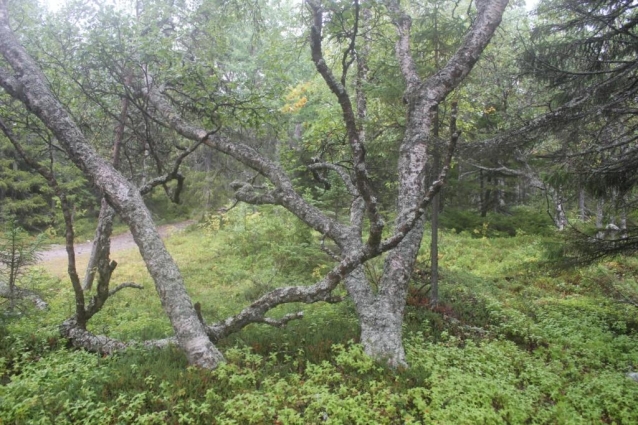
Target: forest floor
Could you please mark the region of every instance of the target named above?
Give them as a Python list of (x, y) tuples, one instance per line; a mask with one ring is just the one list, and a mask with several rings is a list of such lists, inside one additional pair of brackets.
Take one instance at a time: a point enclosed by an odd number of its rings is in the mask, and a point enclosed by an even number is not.
[[(180, 349), (149, 350), (133, 349), (107, 357), (68, 348), (67, 341), (60, 338), (59, 325), (75, 312), (75, 299), (63, 258), (52, 258), (30, 269), (23, 275), (24, 288), (38, 292), (49, 304), (49, 310), (34, 311), (27, 302), (20, 316), (0, 315), (0, 424), (44, 423), (101, 425), (106, 423), (187, 424), (273, 424), (373, 423), (382, 424), (562, 424), (599, 423), (638, 424), (638, 384), (630, 375), (638, 370), (638, 308), (613, 301), (607, 289), (610, 285), (629, 294), (638, 293), (638, 256), (617, 257), (583, 268), (557, 269), (548, 264), (548, 251), (561, 242), (559, 236), (520, 231), (516, 236), (487, 237), (492, 222), (485, 221), (460, 232), (442, 229), (439, 234), (440, 298), (437, 309), (429, 309), (422, 275), (414, 275), (405, 310), (404, 345), (410, 369), (393, 371), (371, 361), (358, 343), (360, 328), (353, 302), (282, 305), (268, 316), (279, 317), (302, 310), (305, 317), (280, 328), (254, 324), (218, 342), (227, 361), (214, 371), (190, 368)], [(167, 248), (179, 267), (190, 296), (201, 305), (203, 319), (213, 324), (233, 315), (271, 289), (292, 284), (312, 284), (334, 266), (329, 257), (319, 252), (320, 238), (288, 213), (272, 207), (239, 206), (220, 219), (211, 219), (194, 228), (189, 222), (160, 227)], [(118, 264), (112, 283), (135, 282), (144, 288), (118, 292), (89, 323), (89, 331), (124, 341), (161, 339), (173, 334), (153, 281), (129, 235), (117, 236), (112, 257)], [(366, 264), (366, 273), (373, 277), (382, 274), (383, 258), (375, 258)], [(417, 268), (424, 271), (429, 263), (429, 244), (423, 244), (417, 259)], [(90, 245), (79, 244), (78, 272), (85, 271)], [(345, 288), (338, 287), (335, 294), (346, 296)]]

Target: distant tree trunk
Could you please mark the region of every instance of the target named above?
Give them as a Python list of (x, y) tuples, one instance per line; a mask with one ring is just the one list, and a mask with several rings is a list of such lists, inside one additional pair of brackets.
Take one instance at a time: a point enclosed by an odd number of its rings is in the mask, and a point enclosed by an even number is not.
[(555, 224), (558, 230), (562, 231), (566, 228), (567, 224), (567, 219), (565, 211), (564, 203), (564, 199), (562, 193), (562, 189), (559, 187), (555, 192), (554, 202), (555, 204), (555, 213), (554, 218)]
[(628, 237), (627, 226), (627, 210), (626, 206), (623, 205), (622, 209), (621, 210), (620, 225), (621, 235), (622, 238), (626, 238)]
[[(492, 178), (489, 174), (487, 177), (487, 188), (484, 192), (482, 196), (481, 213), (481, 217), (486, 217), (487, 213), (489, 209), (492, 205), (492, 197), (493, 197), (491, 188)], [(483, 188), (483, 178), (481, 181), (481, 185)]]
[(587, 216), (586, 212), (585, 199), (585, 190), (582, 186), (579, 190), (579, 217), (582, 222), (584, 222), (585, 221)]
[[(439, 292), (438, 279), (439, 275), (438, 254), (438, 232), (439, 214), (441, 195), (439, 191), (434, 197), (432, 201), (431, 212), (431, 230), (430, 253), (430, 307), (435, 307), (439, 301)], [(432, 132), (433, 136), (436, 141), (433, 145), (432, 154), (432, 170), (435, 171), (430, 173), (433, 177), (439, 173), (440, 163), (440, 153), (438, 143), (440, 132), (440, 125), (439, 106), (437, 105), (434, 109), (433, 127)], [(441, 49), (439, 36), (438, 13), (438, 6), (435, 2), (434, 13), (434, 55), (435, 69), (440, 69), (440, 51)]]
[(600, 239), (604, 238), (604, 199), (598, 198), (596, 206), (596, 219), (595, 224), (597, 231), (597, 238)]
[(440, 193), (434, 197), (432, 204), (431, 231), (430, 258), (431, 263), (430, 284), (430, 306), (434, 306), (438, 305), (439, 299), (439, 284), (438, 280), (439, 276), (438, 253), (438, 229), (439, 217), (440, 197)]
[(498, 212), (504, 212), (507, 210), (507, 206), (505, 198), (505, 180), (500, 177), (496, 179), (497, 184), (496, 197), (496, 203)]
[(483, 176), (483, 170), (479, 170), (479, 208), (481, 212), (481, 217), (486, 217), (482, 214), (485, 209), (485, 180)]
[(92, 149), (71, 116), (52, 94), (41, 71), (19, 42), (10, 27), (7, 0), (0, 0), (0, 51), (13, 72), (0, 67), (0, 84), (7, 93), (22, 103), (50, 129), (72, 160), (103, 193), (109, 203), (128, 225), (156, 286), (163, 307), (171, 322), (179, 343), (191, 364), (207, 368), (215, 368), (224, 358), (209, 339), (203, 324), (198, 320), (196, 312), (185, 289), (183, 280), (178, 268), (165, 247), (138, 190)]

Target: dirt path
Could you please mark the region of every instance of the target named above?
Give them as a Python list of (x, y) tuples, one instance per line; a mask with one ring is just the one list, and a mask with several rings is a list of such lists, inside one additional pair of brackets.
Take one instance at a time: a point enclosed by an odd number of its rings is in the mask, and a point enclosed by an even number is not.
[[(130, 231), (123, 234), (118, 235), (111, 238), (111, 253), (116, 253), (120, 251), (132, 248), (136, 246)], [(53, 244), (47, 251), (43, 251), (40, 256), (40, 263), (49, 262), (55, 260), (62, 260), (66, 261), (67, 257), (66, 249), (64, 245), (57, 244)], [(158, 231), (163, 239), (175, 232), (184, 229), (195, 222), (192, 220), (165, 225), (158, 227)], [(92, 247), (92, 242), (88, 241), (83, 243), (77, 243), (73, 246), (75, 247), (76, 259), (81, 260), (89, 257)]]

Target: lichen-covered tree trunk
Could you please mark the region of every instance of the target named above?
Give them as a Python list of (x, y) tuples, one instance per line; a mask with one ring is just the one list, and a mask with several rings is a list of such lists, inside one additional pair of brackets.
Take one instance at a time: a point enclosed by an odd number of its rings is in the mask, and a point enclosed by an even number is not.
[(396, 248), (388, 253), (380, 283), (378, 293), (373, 291), (361, 267), (350, 274), (344, 282), (349, 295), (353, 300), (359, 318), (361, 330), (361, 342), (366, 353), (372, 357), (382, 361), (393, 367), (407, 367), (402, 336), (402, 328), (409, 280), (423, 235), (425, 219), (422, 217)]
[(91, 148), (83, 134), (66, 110), (52, 94), (41, 71), (19, 42), (11, 29), (6, 0), (0, 0), (0, 51), (11, 69), (0, 68), (0, 84), (12, 97), (21, 102), (51, 130), (72, 160), (102, 192), (109, 203), (128, 225), (155, 284), (163, 307), (170, 320), (180, 345), (185, 352), (190, 363), (207, 368), (215, 368), (223, 359), (222, 355), (210, 341), (186, 291), (181, 273), (165, 247), (138, 190)]
[[(420, 205), (427, 191), (425, 180), (428, 157), (427, 153), (431, 138), (434, 115), (438, 106), (472, 69), (500, 23), (508, 0), (477, 1), (478, 15), (461, 46), (445, 66), (432, 76), (423, 81), (420, 77), (410, 49), (411, 17), (405, 13), (397, 1), (386, 1), (399, 37), (395, 49), (400, 68), (407, 86), (404, 96), (407, 106), (406, 130), (399, 151), (398, 174), (399, 178), (397, 228), (413, 221), (417, 212), (416, 206)], [(379, 292), (364, 310), (359, 306), (362, 331), (362, 342), (367, 353), (377, 358), (384, 359), (392, 366), (405, 365), (405, 355), (402, 343), (401, 328), (409, 281), (423, 235), (423, 220), (422, 216), (399, 245), (386, 256)]]
[(84, 291), (91, 291), (96, 273), (101, 273), (109, 267), (110, 245), (110, 238), (112, 233), (113, 223), (115, 212), (105, 199), (102, 199), (100, 211), (98, 217), (98, 222), (95, 233), (91, 252), (87, 266), (83, 286)]

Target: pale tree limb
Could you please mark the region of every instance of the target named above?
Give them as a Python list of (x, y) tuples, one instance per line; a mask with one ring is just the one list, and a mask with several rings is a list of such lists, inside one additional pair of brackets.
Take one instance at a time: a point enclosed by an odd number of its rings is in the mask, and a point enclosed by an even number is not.
[(257, 190), (265, 188), (259, 187), (246, 182), (239, 182), (235, 181), (230, 184), (231, 188), (235, 191), (234, 195), (236, 200), (254, 205), (281, 205), (281, 193), (277, 190), (273, 190), (263, 193), (258, 193)]
[(48, 304), (42, 299), (40, 295), (33, 291), (26, 289), (17, 287), (11, 288), (4, 282), (0, 282), (0, 297), (8, 299), (24, 299), (28, 300), (33, 303), (35, 307), (39, 310), (48, 310)]
[(527, 170), (518, 170), (512, 169), (503, 165), (499, 164), (499, 167), (488, 167), (468, 162), (467, 164), (479, 170), (486, 171), (500, 175), (508, 177), (523, 177), (529, 180), (531, 186), (535, 187), (542, 190), (546, 189), (545, 185), (540, 179), (531, 169), (528, 164), (525, 164)]
[(117, 352), (127, 350), (125, 349), (136, 347), (149, 348), (164, 348), (170, 345), (178, 345), (177, 338), (169, 338), (157, 340), (152, 340), (140, 342), (136, 341), (123, 342), (103, 335), (96, 335), (77, 325), (74, 318), (70, 318), (61, 324), (59, 329), (62, 336), (70, 341), (72, 346), (103, 355), (111, 355)]

